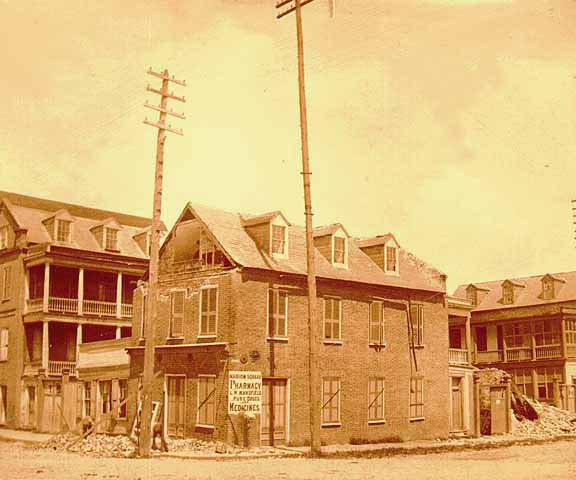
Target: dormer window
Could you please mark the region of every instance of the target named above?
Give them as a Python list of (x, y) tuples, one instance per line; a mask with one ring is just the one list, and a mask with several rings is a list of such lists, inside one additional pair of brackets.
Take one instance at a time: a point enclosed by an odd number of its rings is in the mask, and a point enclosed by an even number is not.
[(118, 250), (118, 230), (114, 228), (106, 227), (104, 234), (104, 245), (106, 250)]
[(466, 291), (466, 297), (475, 307), (478, 303), (478, 294), (476, 288), (472, 287), (469, 287)]
[(4, 226), (0, 226), (0, 250), (4, 249), (8, 247), (8, 227), (9, 226), (5, 225)]
[(386, 272), (391, 272), (396, 273), (398, 270), (398, 263), (397, 246), (386, 246), (385, 250), (386, 258)]
[(279, 225), (271, 224), (271, 250), (272, 254), (285, 255), (286, 253), (286, 247), (287, 241), (286, 242), (287, 233), (287, 227), (283, 225)]
[(542, 285), (542, 299), (549, 300), (554, 298), (554, 284), (553, 280), (547, 279), (548, 280), (543, 280)]
[(333, 263), (339, 265), (346, 265), (347, 261), (347, 240), (345, 237), (333, 236)]
[(56, 242), (70, 243), (71, 239), (71, 228), (72, 222), (67, 220), (57, 219), (56, 236)]
[(511, 284), (507, 284), (502, 286), (502, 303), (506, 305), (513, 304), (514, 302), (514, 290), (512, 285)]

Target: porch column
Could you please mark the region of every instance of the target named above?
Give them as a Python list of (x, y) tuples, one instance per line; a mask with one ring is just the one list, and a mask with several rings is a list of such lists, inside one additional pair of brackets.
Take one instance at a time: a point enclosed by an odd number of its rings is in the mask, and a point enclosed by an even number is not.
[(83, 338), (82, 339), (83, 333), (83, 328), (82, 323), (78, 323), (77, 325), (76, 340), (76, 361), (78, 364), (79, 360), (79, 355), (80, 345), (82, 344)]
[(472, 346), (471, 335), (470, 314), (466, 315), (465, 328), (466, 345), (467, 351), (467, 362), (470, 366), (472, 363)]
[(532, 380), (534, 395), (534, 399), (539, 400), (538, 383), (537, 371), (534, 367), (532, 370)]
[(122, 327), (118, 326), (116, 328), (116, 334), (115, 338), (118, 339), (122, 338), (121, 337), (121, 328)]
[(565, 358), (567, 357), (566, 333), (565, 328), (565, 321), (563, 317), (561, 315), (560, 319), (561, 333), (561, 347), (562, 357)]
[(78, 315), (82, 316), (83, 315), (83, 311), (84, 289), (84, 270), (83, 268), (79, 268), (78, 275)]
[(43, 265), (45, 266), (44, 273), (44, 281), (43, 302), (43, 312), (48, 312), (49, 301), (50, 279), (50, 263), (47, 262)]
[(42, 345), (42, 368), (47, 372), (48, 368), (49, 350), (49, 322), (46, 320), (43, 321)]
[(117, 282), (116, 303), (116, 317), (121, 319), (122, 315), (121, 311), (122, 297), (122, 274), (120, 271), (117, 276)]
[(531, 341), (532, 353), (531, 358), (532, 360), (536, 360), (536, 346), (535, 337), (533, 333), (531, 336)]
[(507, 349), (506, 338), (503, 334), (502, 337), (502, 354), (503, 362), (507, 362)]
[(29, 268), (25, 267), (25, 275), (24, 296), (24, 302), (23, 313), (27, 313), (28, 308), (29, 294)]

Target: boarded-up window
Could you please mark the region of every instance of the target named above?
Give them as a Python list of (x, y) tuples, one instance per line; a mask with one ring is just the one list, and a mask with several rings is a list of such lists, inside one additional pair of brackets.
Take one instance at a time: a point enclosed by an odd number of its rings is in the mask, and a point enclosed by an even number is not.
[(324, 300), (324, 338), (328, 340), (341, 340), (341, 300), (337, 298), (327, 297)]
[(393, 246), (387, 246), (386, 249), (386, 271), (391, 272), (397, 272), (398, 267), (397, 262), (398, 261), (397, 256), (397, 248)]
[(214, 336), (217, 332), (217, 318), (218, 310), (217, 306), (218, 290), (216, 286), (212, 287), (206, 287), (201, 289), (200, 304), (200, 335), (209, 336)]
[(0, 361), (7, 361), (8, 359), (8, 351), (9, 335), (9, 331), (7, 328), (3, 328), (1, 329), (0, 330)]
[(384, 326), (384, 318), (383, 305), (381, 301), (373, 301), (370, 305), (370, 314), (369, 343), (376, 345), (382, 345), (385, 343)]
[(183, 335), (183, 328), (184, 306), (185, 291), (180, 290), (171, 292), (171, 311), (170, 332), (170, 336), (174, 337)]
[(215, 377), (211, 376), (198, 376), (198, 411), (197, 424), (203, 426), (214, 426), (215, 410)]
[(368, 418), (369, 422), (384, 421), (384, 378), (371, 378), (369, 381), (369, 395)]
[(423, 333), (424, 335), (424, 326), (423, 305), (419, 304), (415, 304), (410, 306), (410, 320), (411, 324), (412, 344), (414, 346), (423, 346), (424, 344)]
[(271, 337), (287, 337), (288, 294), (285, 291), (274, 289), (269, 289), (268, 294), (268, 335)]
[(322, 425), (336, 424), (340, 423), (340, 378), (324, 378), (322, 385), (322, 409), (321, 407), (322, 421)]
[(3, 268), (2, 289), (2, 300), (9, 300), (11, 296), (12, 271), (11, 266), (7, 266)]
[(419, 418), (423, 418), (424, 414), (423, 409), (424, 405), (423, 388), (423, 377), (412, 377), (410, 380), (410, 418), (413, 419)]

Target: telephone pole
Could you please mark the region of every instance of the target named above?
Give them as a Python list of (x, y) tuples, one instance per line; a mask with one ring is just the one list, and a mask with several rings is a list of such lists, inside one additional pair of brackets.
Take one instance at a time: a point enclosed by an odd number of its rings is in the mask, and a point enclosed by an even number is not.
[[(318, 457), (321, 453), (320, 424), (321, 403), (320, 392), (320, 374), (318, 362), (318, 349), (319, 341), (318, 334), (316, 281), (314, 252), (311, 191), (307, 115), (305, 82), (303, 32), (301, 7), (315, 0), (280, 0), (276, 5), (277, 9), (287, 6), (287, 8), (277, 14), (277, 20), (295, 11), (296, 22), (298, 73), (300, 124), (303, 182), (305, 206), (305, 216), (308, 300), (309, 360), (309, 418), (311, 454)], [(330, 0), (331, 16), (335, 10), (333, 0)]]
[(168, 90), (170, 82), (186, 87), (185, 81), (178, 80), (169, 75), (167, 68), (161, 74), (150, 69), (146, 73), (163, 81), (160, 91), (147, 86), (146, 91), (160, 95), (160, 105), (153, 105), (146, 102), (143, 106), (159, 112), (159, 118), (158, 122), (149, 121), (146, 117), (144, 123), (158, 129), (157, 139), (152, 222), (149, 273), (149, 285), (147, 299), (147, 316), (146, 320), (143, 383), (142, 394), (143, 398), (139, 437), (139, 456), (148, 457), (150, 453), (152, 425), (152, 386), (154, 379), (155, 347), (155, 327), (157, 315), (157, 303), (159, 298), (158, 279), (159, 249), (161, 224), (161, 215), (164, 149), (167, 132), (183, 135), (182, 130), (177, 130), (166, 124), (166, 117), (170, 115), (181, 119), (185, 119), (184, 115), (167, 109), (168, 99), (185, 102), (185, 98), (176, 95)]

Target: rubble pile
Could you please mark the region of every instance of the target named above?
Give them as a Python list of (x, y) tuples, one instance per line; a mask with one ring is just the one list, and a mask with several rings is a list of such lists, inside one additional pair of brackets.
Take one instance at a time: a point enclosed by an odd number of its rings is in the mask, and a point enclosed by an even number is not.
[(41, 445), (42, 448), (60, 451), (69, 451), (91, 456), (100, 457), (108, 457), (127, 458), (135, 456), (136, 452), (136, 446), (128, 437), (119, 435), (115, 436), (98, 434), (92, 435), (78, 442), (79, 437), (70, 433), (58, 435)]
[(565, 434), (576, 434), (576, 417), (574, 414), (550, 405), (544, 404), (532, 399), (528, 401), (536, 411), (539, 418), (532, 421), (527, 419), (519, 420), (513, 415), (512, 418), (514, 434), (522, 436), (552, 437)]

